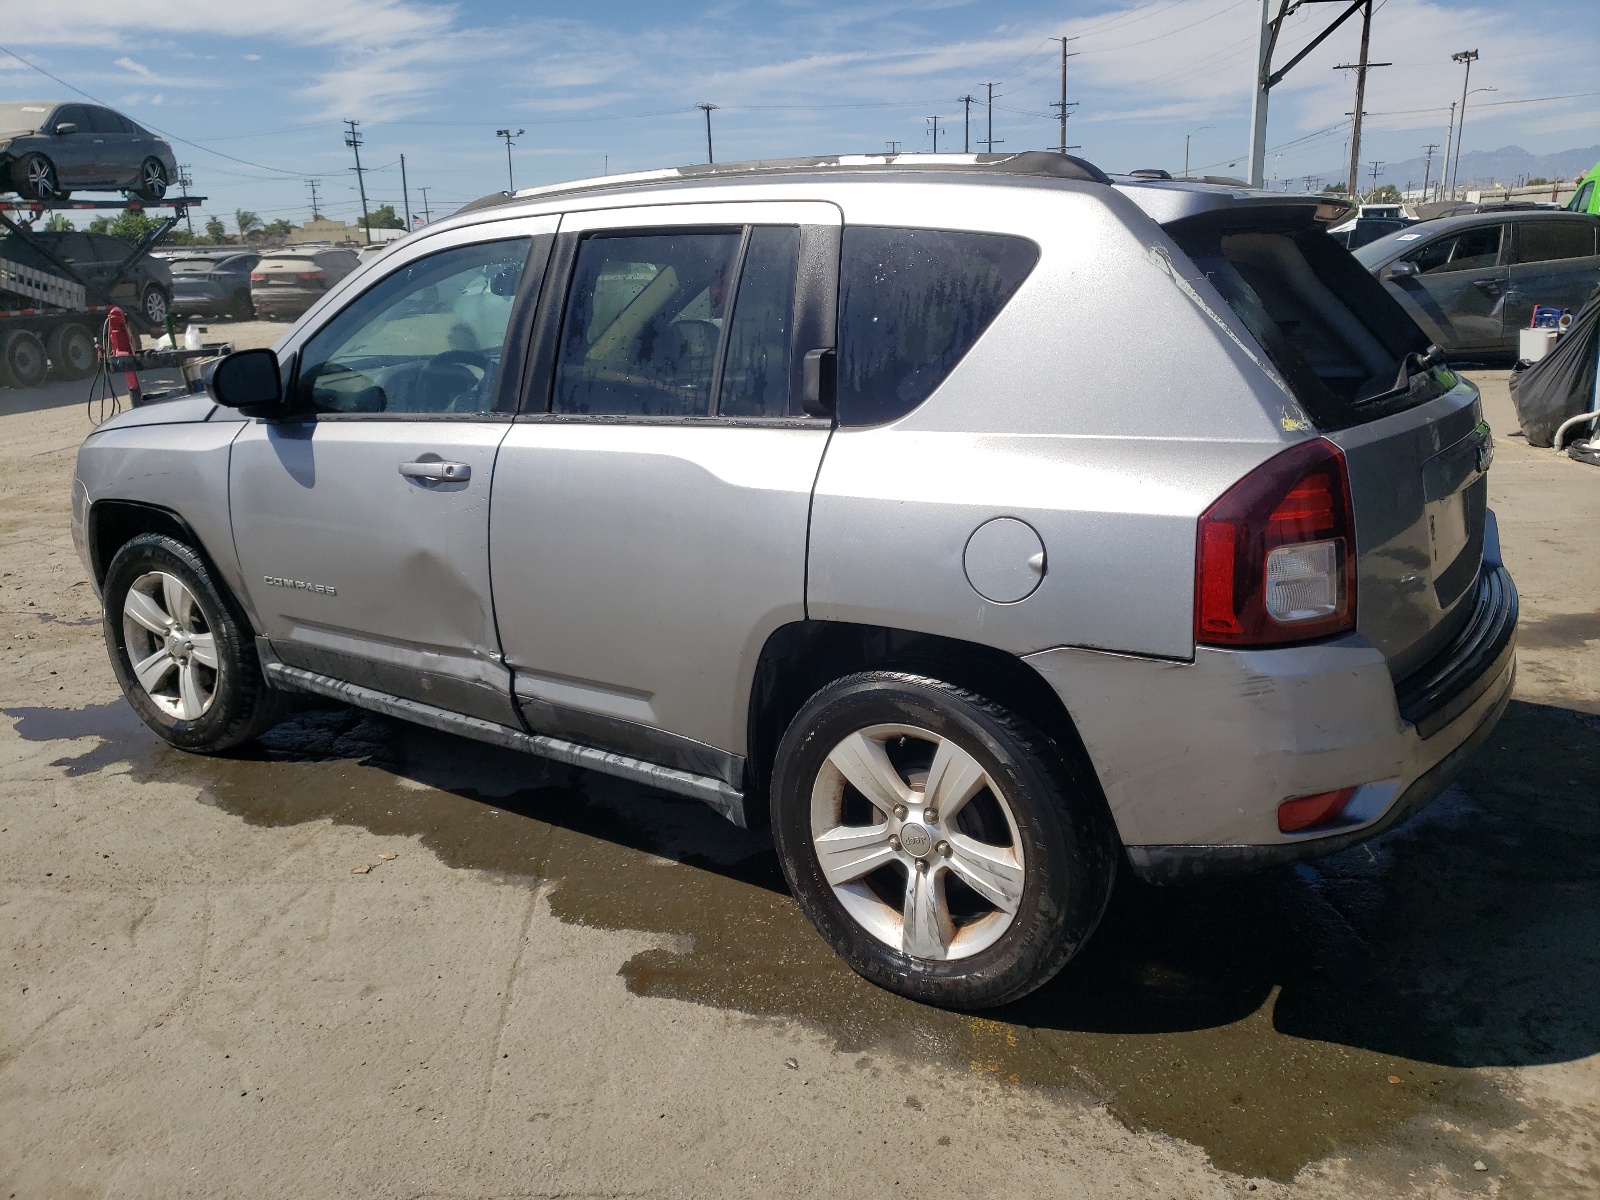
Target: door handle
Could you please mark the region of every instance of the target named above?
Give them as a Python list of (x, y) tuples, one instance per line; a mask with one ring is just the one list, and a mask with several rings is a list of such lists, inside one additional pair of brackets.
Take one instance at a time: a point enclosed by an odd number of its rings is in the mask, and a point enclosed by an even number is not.
[(461, 482), (471, 478), (471, 467), (468, 463), (433, 460), (408, 462), (399, 464), (399, 472), (403, 477), (437, 481)]
[(1473, 285), (1481, 291), (1491, 296), (1498, 295), (1501, 289), (1501, 285), (1499, 281), (1492, 279), (1481, 279), (1473, 281)]

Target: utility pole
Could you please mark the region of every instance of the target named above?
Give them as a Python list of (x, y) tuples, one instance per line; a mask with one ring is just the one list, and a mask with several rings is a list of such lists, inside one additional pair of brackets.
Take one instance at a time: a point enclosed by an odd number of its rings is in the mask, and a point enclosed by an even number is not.
[(932, 123), (933, 153), (938, 154), (938, 124), (940, 117), (936, 115), (924, 119)]
[(1454, 157), (1450, 178), (1450, 190), (1452, 199), (1458, 182), (1459, 161), (1464, 133), (1465, 115), (1471, 64), (1479, 58), (1479, 52), (1475, 49), (1452, 54), (1452, 61), (1464, 64), (1464, 73), (1462, 97), (1460, 102), (1459, 121), (1456, 127)]
[(1312, 189), (1312, 184), (1315, 177), (1308, 175), (1303, 178), (1304, 189), (1306, 193), (1310, 193)]
[(1284, 76), (1311, 53), (1351, 16), (1364, 8), (1370, 10), (1370, 0), (1352, 0), (1344, 10), (1281, 68), (1274, 71), (1271, 66), (1273, 54), (1284, 20), (1304, 4), (1341, 2), (1345, 0), (1280, 0), (1277, 15), (1271, 16), (1272, 0), (1263, 0), (1252, 104), (1249, 182), (1252, 187), (1261, 187), (1264, 180), (1268, 102), (1270, 89), (1278, 84)]
[(706, 129), (707, 157), (708, 164), (714, 164), (711, 119), (711, 112), (719, 107), (715, 104), (709, 103), (701, 103), (696, 106), (704, 111), (705, 115)]
[(1454, 141), (1455, 117), (1457, 106), (1457, 102), (1452, 101), (1450, 105), (1450, 115), (1444, 154), (1441, 165), (1441, 176), (1439, 182), (1439, 200), (1444, 200), (1452, 148)]
[(903, 143), (897, 140), (889, 140), (885, 142), (890, 155), (898, 155), (900, 152), (900, 148)]
[(1425, 164), (1425, 175), (1421, 190), (1421, 202), (1426, 202), (1431, 174), (1431, 162), (1434, 152), (1440, 147), (1435, 143), (1430, 143), (1425, 148), (1426, 157)]
[(970, 108), (972, 103), (976, 102), (975, 98), (968, 94), (958, 98), (958, 102), (964, 103), (964, 124), (963, 153), (970, 153)]
[(1185, 140), (1184, 165), (1183, 176), (1186, 180), (1189, 176), (1190, 152), (1190, 142), (1193, 135), (1208, 129), (1214, 129), (1215, 125), (1207, 125), (1196, 129), (1186, 133)]
[(353, 150), (356, 164), (354, 169), (357, 174), (363, 217), (363, 226), (366, 244), (371, 245), (371, 237), (367, 201), (364, 188), (364, 174), (359, 157), (359, 148), (364, 142), (358, 131), (359, 122), (348, 119), (344, 122), (347, 127), (345, 144)]
[(318, 191), (320, 180), (316, 178), (307, 178), (306, 183), (310, 192), (312, 215), (311, 220), (317, 221), (322, 219), (318, 201)]
[(1059, 108), (1059, 145), (1055, 148), (1061, 155), (1066, 155), (1069, 148), (1067, 142), (1066, 125), (1069, 114), (1069, 103), (1067, 99), (1067, 60), (1077, 54), (1068, 52), (1068, 44), (1078, 38), (1059, 37), (1047, 39), (1061, 42), (1060, 93), (1060, 100), (1050, 106)]
[[(189, 164), (179, 164), (178, 171), (178, 180), (183, 198), (187, 199), (189, 188), (192, 184), (191, 169)], [(189, 233), (193, 235), (192, 217), (187, 203), (183, 209), (183, 213)]]
[(409, 203), (405, 157), (403, 152), (399, 157), (402, 180), (403, 204), (405, 211), (405, 229), (408, 234), (412, 228), (412, 214)]
[(987, 125), (986, 136), (981, 142), (986, 148), (986, 153), (994, 153), (994, 146), (1002, 143), (1003, 139), (997, 140), (993, 138), (993, 93), (994, 83), (986, 83), (987, 93)]
[(427, 194), (430, 189), (426, 186), (419, 189), (422, 194), (424, 209), (424, 220), (425, 224), (431, 223), (431, 212), (429, 208)]
[(1372, 191), (1375, 192), (1377, 187), (1377, 180), (1384, 163), (1376, 160), (1371, 162), (1371, 173), (1373, 186)]
[(514, 133), (508, 128), (496, 130), (496, 136), (504, 139), (506, 143), (506, 148), (508, 172), (508, 191), (514, 194), (515, 190), (512, 169), (512, 148), (515, 143), (513, 139), (524, 134), (526, 130), (519, 128)]
[(1359, 58), (1356, 64), (1340, 64), (1333, 69), (1340, 70), (1356, 69), (1357, 79), (1348, 179), (1348, 194), (1353, 197), (1356, 192), (1360, 162), (1360, 148), (1367, 72), (1374, 67), (1393, 65), (1392, 63), (1371, 63), (1368, 58), (1370, 37), (1370, 27), (1373, 8), (1371, 0), (1363, 0), (1362, 11), (1362, 29)]

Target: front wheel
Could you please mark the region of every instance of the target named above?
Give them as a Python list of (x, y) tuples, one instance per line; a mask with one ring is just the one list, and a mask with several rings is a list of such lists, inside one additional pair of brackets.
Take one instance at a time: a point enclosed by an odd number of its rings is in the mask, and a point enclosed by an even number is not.
[(165, 292), (151, 284), (144, 292), (141, 298), (141, 314), (153, 331), (159, 333), (163, 329), (168, 315), (170, 302)]
[(265, 683), (248, 625), (213, 579), (203, 559), (191, 546), (165, 535), (147, 534), (134, 537), (117, 552), (107, 572), (104, 590), (104, 633), (115, 675), (130, 705), (151, 729), (176, 748), (202, 753), (218, 753), (257, 737), (286, 712), (286, 698)]
[(134, 190), (136, 195), (142, 199), (155, 202), (163, 200), (169, 188), (169, 180), (165, 166), (158, 159), (148, 158), (141, 166), (138, 184)]
[(803, 911), (852, 968), (873, 982), (919, 1001), (959, 1009), (984, 1008), (1018, 999), (1051, 979), (1089, 938), (1106, 907), (1115, 871), (1115, 841), (1101, 800), (1075, 785), (1058, 749), (1028, 723), (977, 694), (937, 680), (889, 671), (840, 678), (814, 695), (791, 724), (778, 749), (772, 792), (774, 838), (786, 876)]
[(13, 167), (13, 183), (18, 193), (25, 199), (52, 202), (66, 201), (69, 194), (61, 189), (56, 166), (43, 154), (33, 153), (25, 156)]

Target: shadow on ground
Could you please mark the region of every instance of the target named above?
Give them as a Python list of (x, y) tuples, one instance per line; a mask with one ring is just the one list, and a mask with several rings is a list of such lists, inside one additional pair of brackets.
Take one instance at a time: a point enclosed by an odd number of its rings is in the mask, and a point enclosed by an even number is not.
[(1485, 1068), (1572, 1060), (1600, 1051), (1600, 732), (1593, 717), (1518, 702), (1456, 787), (1414, 821), (1368, 845), (1308, 866), (1223, 885), (1152, 889), (1123, 878), (1099, 934), (1058, 979), (1022, 1003), (978, 1017), (920, 1007), (872, 987), (851, 974), (811, 930), (787, 895), (770, 845), (691, 802), (343, 708), (305, 712), (272, 733), (248, 756), (207, 760), (165, 749), (120, 702), (82, 710), (6, 709), (21, 737), (35, 741), (90, 739), (53, 763), (69, 775), (126, 770), (134, 782), (193, 784), (204, 800), (253, 824), (284, 825), (324, 819), (418, 839), (450, 866), (498, 872), (512, 887), (545, 880), (552, 912), (569, 923), (672, 935), (620, 968), (631, 991), (821, 1027), (866, 1070), (880, 1070), (875, 1054), (902, 1054), (1008, 1082), (1087, 1093), (1131, 1126), (1161, 1131), (1203, 1147), (1220, 1168), (1288, 1180), (1306, 1162), (1373, 1143), (1425, 1140), (1431, 1154), (1442, 1154), (1437, 1114), (1456, 1128), (1513, 1126), (1526, 1113)]

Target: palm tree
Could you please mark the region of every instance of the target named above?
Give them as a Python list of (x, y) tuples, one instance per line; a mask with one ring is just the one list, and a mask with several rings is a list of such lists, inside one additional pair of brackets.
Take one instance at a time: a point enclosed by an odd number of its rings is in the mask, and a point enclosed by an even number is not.
[(247, 210), (240, 209), (235, 212), (236, 223), (241, 241), (248, 241), (251, 235), (259, 231), (262, 227), (263, 223), (260, 217), (256, 214)]

